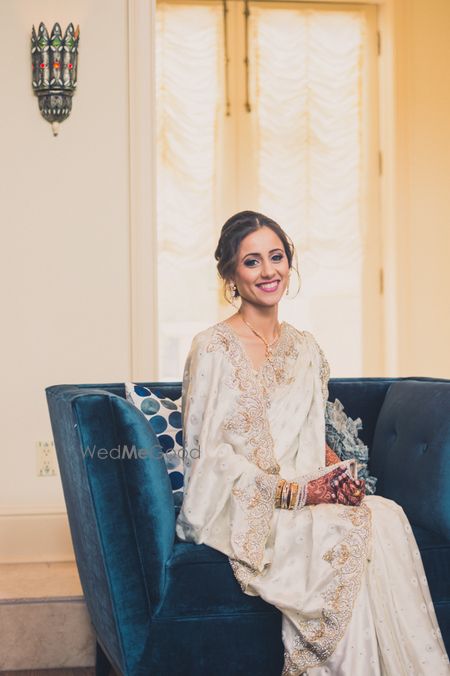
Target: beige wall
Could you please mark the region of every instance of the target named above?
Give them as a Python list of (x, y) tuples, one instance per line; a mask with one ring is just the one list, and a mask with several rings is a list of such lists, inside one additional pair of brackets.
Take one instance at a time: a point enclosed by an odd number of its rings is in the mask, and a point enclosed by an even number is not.
[[(13, 557), (39, 559), (52, 552), (70, 553), (70, 544), (65, 536), (64, 503), (59, 477), (37, 477), (35, 442), (52, 438), (44, 390), (49, 384), (124, 380), (129, 376), (130, 346), (128, 111), (126, 0), (41, 0), (0, 0), (0, 81), (2, 89), (0, 108), (1, 310), (1, 352), (2, 356), (0, 482), (0, 561)], [(53, 138), (50, 125), (41, 117), (31, 87), (30, 30), (42, 20), (49, 26), (59, 20), (64, 30), (69, 20), (81, 25), (79, 79), (71, 116), (61, 126), (59, 137)]]
[(450, 378), (450, 102), (450, 2), (446, 0), (401, 0), (398, 4), (396, 42), (397, 72), (397, 115), (398, 171), (397, 248), (399, 338), (398, 347), (399, 375), (424, 375)]

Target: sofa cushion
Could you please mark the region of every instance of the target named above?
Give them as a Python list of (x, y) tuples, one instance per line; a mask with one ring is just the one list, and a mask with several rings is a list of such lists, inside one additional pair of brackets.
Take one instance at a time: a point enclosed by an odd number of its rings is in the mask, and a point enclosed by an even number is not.
[(182, 502), (184, 478), (183, 449), (181, 413), (181, 397), (176, 400), (166, 396), (164, 392), (159, 392), (155, 389), (151, 389), (138, 383), (125, 382), (126, 398), (142, 412), (148, 421), (156, 435), (164, 455), (164, 458), (172, 488), (175, 507), (179, 509)]
[(411, 380), (393, 383), (386, 395), (376, 426), (373, 447), (371, 451), (371, 469), (378, 478), (377, 493), (398, 502), (403, 508), (412, 523), (439, 536), (447, 542), (450, 538), (450, 382), (422, 382)]

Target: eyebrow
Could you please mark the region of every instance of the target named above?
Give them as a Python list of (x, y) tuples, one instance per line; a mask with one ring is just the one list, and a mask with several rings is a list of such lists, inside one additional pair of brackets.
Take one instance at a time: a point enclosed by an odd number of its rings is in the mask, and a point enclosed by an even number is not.
[[(252, 252), (254, 253), (249, 253), (245, 255), (242, 259), (243, 260), (248, 256), (261, 256), (261, 254), (257, 252)], [(269, 254), (270, 254), (276, 251), (284, 251), (280, 248), (276, 248), (271, 250), (270, 249)]]

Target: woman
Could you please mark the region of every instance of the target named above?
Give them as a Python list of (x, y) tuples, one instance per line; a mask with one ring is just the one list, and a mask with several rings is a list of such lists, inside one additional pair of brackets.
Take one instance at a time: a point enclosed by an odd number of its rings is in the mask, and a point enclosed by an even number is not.
[(325, 403), (327, 399), (328, 363), (312, 335), (278, 319), (278, 304), (288, 287), (294, 252), (293, 244), (278, 224), (257, 212), (243, 211), (225, 222), (215, 254), (219, 273), (241, 303), (238, 313), (195, 335), (186, 363), (182, 393), (185, 464), (185, 496), (177, 522), (177, 534), (181, 539), (206, 544), (225, 553), (244, 592), (261, 597), (282, 611), (282, 637), (285, 649), (283, 676), (338, 674), (348, 676), (420, 674), (426, 676), (450, 673), (417, 545), (402, 509), (396, 503), (380, 497), (364, 496), (364, 482), (357, 480), (351, 463), (342, 463), (325, 445)]

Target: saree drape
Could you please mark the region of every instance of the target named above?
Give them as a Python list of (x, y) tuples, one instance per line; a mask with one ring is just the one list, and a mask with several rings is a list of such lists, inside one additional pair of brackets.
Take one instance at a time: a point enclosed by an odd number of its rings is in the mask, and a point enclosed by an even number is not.
[(260, 596), (282, 612), (282, 637), (285, 649), (283, 676), (337, 674), (358, 676), (372, 673), (393, 676), (405, 674), (448, 675), (450, 671), (418, 549), (403, 510), (393, 501), (369, 495), (359, 507), (320, 505), (293, 511), (274, 509), (275, 488), (280, 477), (304, 482), (325, 472), (325, 407), (329, 370), (327, 362), (313, 335), (282, 321), (280, 337), (273, 350), (273, 358), (255, 369), (239, 337), (227, 322), (220, 322), (194, 336), (183, 374), (182, 403), (185, 474), (185, 494), (176, 527), (178, 538), (208, 545), (226, 554), (244, 593)]

